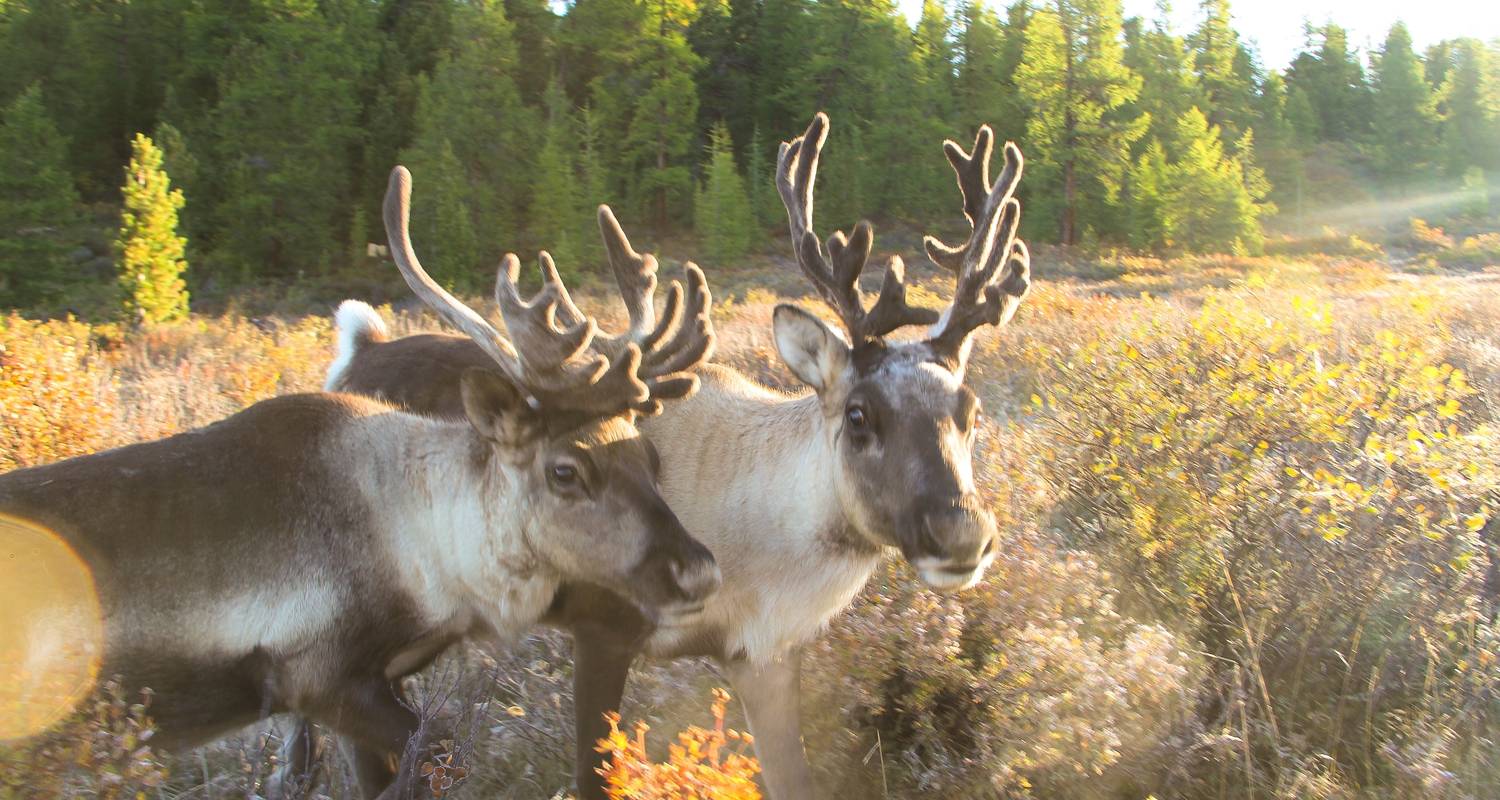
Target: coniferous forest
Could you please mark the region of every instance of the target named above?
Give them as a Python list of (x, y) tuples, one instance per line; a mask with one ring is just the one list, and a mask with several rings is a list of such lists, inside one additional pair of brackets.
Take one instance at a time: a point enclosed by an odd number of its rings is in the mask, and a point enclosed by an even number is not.
[(1439, 42), (1419, 52), (1399, 22), (1373, 52), (1359, 52), (1336, 23), (1307, 28), (1305, 48), (1285, 70), (1267, 69), (1234, 29), (1229, 0), (1203, 0), (1192, 30), (1174, 30), (1161, 19), (1124, 18), (1117, 0), (1021, 0), (1006, 8), (969, 0), (927, 1), (914, 27), (889, 0), (578, 0), (563, 9), (544, 0), (6, 0), (0, 7), (0, 304), (25, 307), (55, 303), (108, 269), (79, 249), (93, 219), (112, 229), (123, 201), (120, 178), (138, 134), (147, 136), (173, 189), (183, 192), (177, 231), (188, 239), (189, 285), (217, 289), (328, 276), (358, 263), (369, 242), (383, 242), (377, 209), (389, 167), (404, 162), (418, 178), (416, 231), (436, 276), (460, 288), (477, 288), (504, 250), (554, 249), (567, 270), (599, 261), (592, 207), (612, 203), (627, 225), (651, 235), (697, 234), (704, 258), (731, 261), (783, 226), (771, 178), (776, 146), (822, 108), (836, 121), (820, 190), (820, 214), (842, 225), (859, 217), (920, 228), (952, 216), (952, 177), (937, 148), (945, 136), (965, 140), (981, 122), (1020, 144), (1028, 159), (1025, 230), (1029, 240), (1163, 252), (1258, 252), (1270, 225), (1292, 226), (1331, 207), (1427, 198), (1430, 206), (1482, 202), (1500, 162), (1500, 46), (1471, 38)]

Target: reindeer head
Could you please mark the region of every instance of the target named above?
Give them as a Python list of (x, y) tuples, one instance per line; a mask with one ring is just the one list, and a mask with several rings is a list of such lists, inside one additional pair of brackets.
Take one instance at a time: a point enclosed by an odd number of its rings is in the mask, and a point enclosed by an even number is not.
[[(819, 155), (828, 131), (828, 118), (819, 112), (803, 136), (780, 146), (776, 184), (787, 209), (798, 265), (842, 323), (841, 331), (793, 304), (777, 307), (773, 330), (781, 357), (794, 374), (818, 394), (826, 423), (825, 430), (839, 458), (836, 482), (842, 505), (860, 535), (877, 544), (897, 546), (927, 584), (943, 592), (965, 588), (977, 581), (994, 556), (996, 523), (975, 492), (971, 454), (980, 402), (963, 381), (973, 333), (980, 326), (1007, 322), (1030, 286), (1028, 252), (1016, 236), (1020, 205), (1012, 195), (1021, 171), (1021, 155), (1013, 143), (1005, 146), (1006, 169), (992, 187), (987, 176), (994, 135), (987, 126), (980, 128), (972, 154), (947, 141), (944, 150), (957, 173), (972, 234), (963, 246), (949, 247), (928, 236), (925, 244), (930, 259), (957, 275), (952, 304), (942, 313), (908, 305), (902, 259), (891, 256), (877, 300), (867, 308), (856, 283), (871, 253), (872, 228), (862, 220), (849, 236), (837, 231), (822, 246), (812, 229), (813, 191)], [(886, 336), (911, 324), (931, 326), (924, 339), (892, 342)]]
[[(667, 297), (667, 309), (659, 323), (652, 312), (651, 293), (656, 285), (655, 262), (636, 257), (629, 331), (608, 337), (574, 305), (548, 253), (540, 253), (543, 288), (528, 302), (517, 291), (519, 259), (507, 253), (498, 274), (495, 297), (510, 340), (434, 282), (419, 264), (408, 235), (410, 174), (399, 166), (392, 173), (383, 214), (393, 256), (408, 285), (430, 307), (473, 340), (495, 361), (495, 370), (470, 369), (461, 378), (464, 411), (476, 435), (476, 456), (499, 503), (505, 498), (524, 503), (528, 543), (537, 558), (560, 575), (605, 586), (641, 605), (650, 614), (691, 614), (719, 585), (720, 573), (711, 553), (685, 531), (657, 490), (658, 456), (634, 426), (637, 415), (658, 413), (661, 401), (688, 396), (699, 384), (691, 371), (709, 357), (714, 341), (709, 315), (711, 300), (702, 272), (686, 264), (687, 292), (675, 281)], [(600, 207), (600, 223), (614, 261), (634, 255), (608, 208)]]

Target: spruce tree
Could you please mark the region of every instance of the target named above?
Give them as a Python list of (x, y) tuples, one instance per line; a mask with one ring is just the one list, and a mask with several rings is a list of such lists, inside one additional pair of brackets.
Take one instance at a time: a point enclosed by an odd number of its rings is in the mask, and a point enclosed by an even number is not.
[(1369, 87), (1357, 54), (1349, 49), (1346, 30), (1338, 25), (1329, 24), (1308, 30), (1308, 49), (1296, 57), (1287, 71), (1287, 83), (1304, 91), (1317, 118), (1319, 139), (1357, 142), (1363, 140), (1370, 129), (1371, 113)]
[(361, 161), (358, 84), (366, 63), (336, 23), (313, 14), (267, 25), (260, 41), (243, 40), (228, 57), (221, 80), (221, 98), (213, 114), (213, 134), (203, 164), (213, 166), (210, 194), (218, 201), (212, 212), (213, 249), (228, 278), (241, 281), (256, 277), (291, 278), (328, 269), (344, 259), (355, 192), (354, 167)]
[(530, 232), (537, 248), (551, 252), (559, 269), (570, 275), (585, 267), (586, 243), (598, 238), (593, 230), (592, 215), (583, 211), (589, 200), (580, 195), (577, 171), (574, 163), (576, 127), (560, 83), (555, 81), (547, 87), (544, 97), (548, 117), (536, 159), (536, 175), (530, 212)]
[(1439, 92), (1441, 120), (1441, 143), (1444, 164), (1452, 177), (1464, 176), (1471, 167), (1490, 169), (1500, 167), (1500, 115), (1489, 109), (1500, 104), (1500, 88), (1486, 84), (1490, 55), (1482, 42), (1472, 39), (1462, 39), (1455, 43), (1452, 54), (1453, 64), (1448, 68)]
[(178, 213), (185, 203), (181, 190), (172, 188), (170, 179), (163, 167), (163, 152), (145, 134), (137, 134), (132, 143), (132, 157), (126, 168), (122, 192), (123, 204), (120, 227), (115, 244), (118, 269), (118, 280), (125, 318), (133, 322), (151, 324), (182, 319), (188, 315), (188, 293), (182, 276), (188, 265), (185, 257), (186, 239), (177, 233)]
[(20, 94), (0, 115), (0, 304), (21, 306), (42, 302), (57, 296), (63, 288), (67, 277), (64, 256), (68, 246), (61, 232), (74, 221), (78, 198), (67, 164), (67, 142), (47, 114), (40, 86), (35, 83)]
[[(1202, 106), (1211, 124), (1219, 128), (1226, 144), (1235, 141), (1252, 122), (1256, 86), (1248, 52), (1231, 26), (1229, 0), (1200, 0), (1200, 9), (1203, 15), (1201, 24), (1188, 39), (1194, 54), (1194, 65), (1203, 93)], [(1173, 115), (1173, 123), (1181, 116)]]
[(1150, 115), (1146, 139), (1153, 139), (1160, 143), (1171, 143), (1177, 119), (1191, 107), (1202, 102), (1202, 94), (1191, 65), (1189, 53), (1183, 40), (1172, 33), (1164, 8), (1149, 29), (1137, 18), (1126, 20), (1123, 63), (1141, 77), (1141, 91), (1134, 105), (1141, 113)]
[(744, 183), (734, 161), (732, 140), (724, 123), (716, 123), (711, 130), (705, 182), (699, 189), (695, 203), (695, 221), (707, 257), (718, 263), (731, 262), (745, 255), (752, 244), (756, 226)]
[(1372, 57), (1373, 113), (1374, 117), (1373, 142), (1380, 168), (1388, 177), (1407, 179), (1421, 173), (1431, 161), (1436, 140), (1437, 122), (1433, 97), (1424, 76), (1422, 66), (1413, 49), (1410, 35), (1404, 23), (1397, 22), (1390, 30), (1382, 48)]
[[(1034, 172), (1029, 196), (1034, 206), (1041, 205), (1042, 219), (1053, 218), (1060, 243), (1075, 244), (1084, 230), (1078, 214), (1085, 197), (1092, 198), (1095, 207), (1114, 202), (1130, 165), (1131, 146), (1144, 133), (1146, 119), (1128, 116), (1122, 107), (1136, 99), (1141, 80), (1122, 63), (1121, 16), (1119, 0), (1056, 0), (1050, 7), (1036, 11), (1028, 23), (1024, 57), (1016, 81), (1029, 103), (1028, 140), (1034, 165), (1039, 160), (1043, 169)], [(1036, 198), (1056, 198), (1054, 202), (1036, 203)]]
[(954, 81), (954, 104), (957, 127), (963, 131), (971, 131), (986, 123), (994, 125), (1008, 109), (1004, 106), (1008, 98), (1014, 106), (1014, 85), (1007, 82), (1004, 62), (1005, 34), (998, 16), (980, 0), (961, 0), (955, 14), (958, 26), (956, 45), (957, 72)]
[[(421, 159), (408, 162), (413, 182), (411, 221), (411, 233), (415, 245), (422, 254), (423, 265), (435, 280), (451, 290), (474, 291), (491, 282), (498, 258), (483, 258), (468, 200), (470, 184), (453, 146), (445, 139), (440, 139), (430, 152), (424, 150)], [(484, 272), (486, 263), (490, 272)]]
[(535, 180), (535, 160), (540, 150), (535, 134), (542, 124), (535, 110), (525, 105), (515, 81), (517, 54), (513, 27), (500, 0), (478, 0), (454, 8), (454, 40), (429, 77), (418, 80), (414, 140), (401, 154), (402, 161), (411, 163), (444, 161), (443, 148), (448, 148), (460, 170), (455, 179), (463, 182), (462, 198), (471, 215), (467, 225), (471, 231), (485, 230), (483, 240), (477, 242), (482, 260), (497, 264), (503, 252), (519, 248), (530, 188)]
[(1193, 252), (1257, 252), (1262, 241), (1258, 218), (1262, 210), (1248, 188), (1242, 163), (1225, 152), (1220, 133), (1197, 108), (1192, 108), (1179, 119), (1175, 138), (1181, 149), (1167, 170), (1164, 191), (1162, 226), (1168, 244)]
[(1140, 249), (1153, 250), (1164, 247), (1168, 241), (1165, 226), (1165, 196), (1168, 178), (1168, 166), (1164, 149), (1159, 141), (1152, 139), (1130, 170), (1129, 195), (1130, 226), (1128, 240), (1132, 246)]

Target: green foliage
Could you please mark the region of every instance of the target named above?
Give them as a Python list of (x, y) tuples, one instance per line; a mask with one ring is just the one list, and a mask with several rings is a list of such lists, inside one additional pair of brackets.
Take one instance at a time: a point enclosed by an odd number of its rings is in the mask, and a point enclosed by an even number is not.
[(1464, 38), (1455, 43), (1438, 92), (1443, 158), (1450, 175), (1460, 176), (1470, 167), (1492, 168), (1500, 166), (1500, 110), (1500, 86), (1485, 77), (1493, 56), (1480, 41)]
[(735, 163), (729, 132), (722, 123), (711, 129), (705, 180), (697, 195), (695, 203), (695, 222), (710, 265), (731, 262), (745, 255), (752, 245), (757, 227), (743, 180)]
[(1028, 103), (1027, 141), (1033, 156), (1041, 160), (1042, 169), (1033, 170), (1028, 179), (1032, 199), (1056, 196), (1059, 200), (1030, 204), (1029, 217), (1056, 223), (1060, 242), (1077, 243), (1087, 221), (1077, 219), (1082, 196), (1114, 202), (1130, 162), (1131, 145), (1144, 134), (1148, 119), (1128, 117), (1121, 108), (1138, 97), (1141, 79), (1124, 65), (1120, 41), (1122, 20), (1119, 0), (1058, 0), (1048, 8), (1037, 10), (1028, 24), (1022, 61), (1016, 81)]
[(540, 150), (537, 155), (537, 175), (530, 215), (533, 220), (532, 236), (553, 255), (559, 269), (567, 276), (576, 275), (581, 269), (600, 263), (601, 257), (595, 217), (581, 190), (577, 157), (580, 152), (578, 126), (567, 106), (560, 84), (555, 82), (548, 86), (545, 97), (549, 116)]
[(1229, 0), (1200, 0), (1199, 6), (1204, 16), (1200, 25), (1188, 40), (1193, 52), (1194, 68), (1203, 91), (1200, 109), (1206, 109), (1209, 122), (1220, 129), (1224, 142), (1227, 146), (1240, 137), (1254, 122), (1253, 106), (1256, 94), (1257, 77), (1254, 73), (1249, 54), (1231, 26)]
[(1384, 173), (1395, 178), (1409, 178), (1428, 167), (1433, 158), (1437, 120), (1432, 92), (1424, 77), (1421, 63), (1412, 49), (1411, 38), (1405, 24), (1398, 22), (1391, 29), (1381, 50), (1372, 58), (1374, 145)]
[(1196, 252), (1258, 252), (1261, 247), (1261, 235), (1257, 219), (1264, 212), (1248, 184), (1244, 164), (1237, 158), (1226, 153), (1218, 132), (1198, 109), (1194, 108), (1179, 118), (1175, 138), (1181, 151), (1167, 171), (1163, 189), (1161, 228), (1167, 244)]
[(213, 164), (210, 195), (219, 202), (211, 209), (214, 246), (225, 274), (240, 280), (258, 276), (286, 278), (329, 269), (343, 256), (354, 178), (352, 170), (361, 137), (358, 101), (354, 88), (365, 65), (353, 43), (340, 37), (336, 22), (311, 13), (304, 17), (269, 23), (263, 41), (241, 40), (227, 57), (220, 81), (220, 100), (213, 114), (212, 142), (203, 163)]
[[(609, 201), (627, 221), (652, 223), (659, 235), (690, 224), (704, 146), (716, 121), (727, 126), (758, 224), (779, 229), (781, 210), (769, 178), (777, 141), (796, 134), (816, 109), (835, 120), (820, 190), (820, 214), (839, 227), (863, 216), (927, 230), (955, 223), (952, 175), (938, 153), (942, 138), (967, 139), (981, 123), (1021, 145), (1027, 159), (1025, 234), (1034, 240), (1112, 245), (1167, 241), (1158, 227), (1140, 225), (1157, 214), (1127, 205), (1152, 191), (1129, 185), (1153, 140), (1168, 164), (1200, 158), (1176, 138), (1180, 119), (1194, 106), (1203, 112), (1256, 202), (1268, 194), (1295, 224), (1336, 203), (1373, 208), (1391, 191), (1455, 197), (1468, 170), (1500, 171), (1500, 56), (1494, 43), (1459, 38), (1431, 44), (1420, 59), (1399, 24), (1373, 53), (1359, 53), (1336, 23), (1309, 28), (1304, 50), (1286, 70), (1263, 70), (1234, 26), (1228, 0), (1197, 0), (1198, 22), (1184, 36), (1170, 29), (1165, 2), (1151, 20), (1123, 19), (1120, 0), (1018, 0), (1005, 9), (973, 0), (933, 0), (912, 7), (885, 0), (604, 0), (558, 5), (539, 0), (257, 0), (253, 2), (9, 0), (0, 14), (0, 107), (21, 102), (36, 85), (47, 89), (28, 113), (53, 125), (46, 175), (12, 174), (6, 181), (70, 186), (83, 204), (113, 204), (133, 133), (150, 131), (174, 184), (193, 199), (179, 220), (192, 245), (194, 290), (211, 298), (246, 284), (322, 276), (360, 263), (365, 242), (380, 239), (380, 201), (393, 163), (457, 169), (443, 190), (465, 206), (468, 219), (444, 224), (474, 233), (451, 248), (485, 264), (508, 250), (559, 249), (565, 268), (598, 263), (591, 207)], [(1, 245), (27, 263), (7, 256), (5, 302), (32, 306), (81, 301), (57, 257), (69, 235), (92, 242), (75, 201), (70, 209), (20, 223)]]
[(438, 140), (435, 152), (416, 154), (408, 162), (413, 178), (412, 217), (410, 225), (415, 246), (421, 250), (424, 268), (438, 281), (450, 289), (474, 291), (493, 278), (482, 273), (481, 264), (498, 265), (498, 259), (482, 260), (468, 199), (471, 195), (465, 170), (447, 137)]
[(78, 199), (66, 161), (66, 141), (46, 112), (40, 86), (33, 84), (18, 97), (0, 115), (0, 303), (13, 306), (31, 305), (58, 295), (68, 278), (64, 258), (68, 244), (60, 229), (65, 229), (75, 218)]
[(1287, 82), (1305, 92), (1317, 120), (1317, 133), (1322, 138), (1335, 141), (1360, 141), (1367, 135), (1371, 127), (1371, 99), (1363, 68), (1355, 53), (1349, 50), (1346, 29), (1332, 23), (1308, 30), (1309, 48), (1316, 41), (1316, 50), (1305, 51), (1296, 57), (1287, 71)]
[[(449, 248), (454, 255), (475, 251), (477, 261), (496, 265), (501, 255), (522, 245), (553, 246), (551, 242), (535, 243), (522, 237), (526, 204), (531, 201), (539, 146), (535, 133), (541, 128), (541, 116), (523, 102), (514, 78), (518, 60), (513, 27), (500, 0), (484, 0), (460, 5), (454, 9), (454, 40), (429, 77), (418, 78), (414, 140), (401, 156), (403, 163), (433, 164), (455, 200), (461, 199), (468, 212), (467, 219), (444, 224), (486, 232), (482, 241)], [(466, 277), (458, 286), (473, 286)], [(459, 264), (450, 259), (449, 266), (460, 270)]]
[[(1494, 429), (1465, 373), (1447, 361), (1461, 352), (1448, 328), (1455, 303), (1422, 291), (1381, 300), (1379, 310), (1337, 310), (1333, 297), (1275, 290), (1262, 283), (1252, 291), (1211, 293), (1197, 312), (1154, 300), (1120, 327), (1031, 349), (1025, 362), (1035, 364), (1038, 419), (1059, 448), (1038, 459), (1053, 486), (1065, 486), (1056, 520), (1122, 578), (1122, 605), (1190, 629), (1208, 658), (1207, 735), (1233, 729), (1241, 745), (1204, 754), (1192, 771), (1201, 784), (1177, 786), (1180, 793), (1209, 796), (1229, 776), (1248, 789), (1243, 796), (1275, 796), (1272, 787), (1307, 778), (1311, 753), (1327, 754), (1336, 796), (1380, 796), (1412, 770), (1444, 771), (1472, 790), (1486, 783), (1497, 752), (1481, 731), (1493, 702), (1464, 700), (1496, 679), (1492, 598), (1485, 586), (1500, 470), (1493, 445)], [(1434, 751), (1409, 749), (1410, 741), (1432, 736), (1456, 743)]]
[(133, 156), (125, 170), (121, 223), (116, 242), (119, 287), (122, 294), (124, 315), (129, 320), (142, 323), (159, 323), (185, 318), (188, 312), (188, 293), (182, 276), (187, 267), (185, 252), (187, 240), (177, 234), (178, 213), (185, 203), (181, 190), (173, 189), (163, 165), (163, 152), (145, 134), (137, 134), (133, 142)]

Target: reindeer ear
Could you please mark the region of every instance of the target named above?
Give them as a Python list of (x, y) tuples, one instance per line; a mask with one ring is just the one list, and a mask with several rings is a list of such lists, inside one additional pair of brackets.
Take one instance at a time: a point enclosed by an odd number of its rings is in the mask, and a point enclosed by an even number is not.
[(467, 368), (460, 378), (461, 397), (466, 415), (472, 426), (484, 437), (504, 447), (519, 448), (533, 437), (538, 429), (539, 419), (524, 392), (498, 372), (482, 368)]
[(776, 308), (773, 317), (773, 330), (778, 350), (784, 362), (800, 380), (821, 394), (842, 380), (850, 365), (851, 348), (838, 331), (810, 313), (794, 305), (782, 304)]

